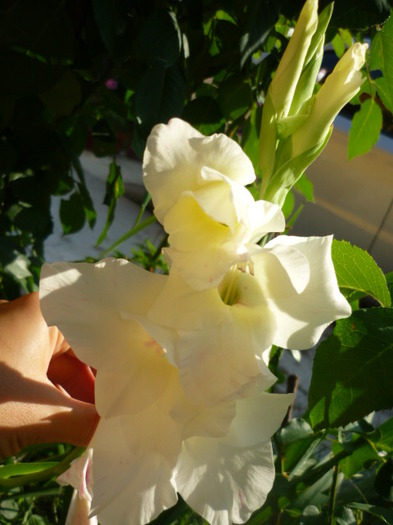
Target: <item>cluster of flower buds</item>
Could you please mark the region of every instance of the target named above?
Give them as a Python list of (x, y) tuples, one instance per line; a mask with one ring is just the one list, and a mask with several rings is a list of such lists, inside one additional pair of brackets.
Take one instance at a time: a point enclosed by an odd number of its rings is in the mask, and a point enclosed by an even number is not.
[(282, 205), (288, 192), (299, 179), (306, 169), (321, 153), (330, 137), (333, 122), (338, 113), (358, 92), (364, 80), (360, 71), (365, 62), (367, 44), (355, 43), (350, 47), (339, 61), (318, 92), (314, 94), (315, 85), (322, 61), (325, 41), (325, 33), (332, 13), (333, 3), (325, 8), (318, 17), (318, 0), (307, 0), (266, 95), (262, 119), (259, 147), (259, 164), (262, 176), (261, 198)]

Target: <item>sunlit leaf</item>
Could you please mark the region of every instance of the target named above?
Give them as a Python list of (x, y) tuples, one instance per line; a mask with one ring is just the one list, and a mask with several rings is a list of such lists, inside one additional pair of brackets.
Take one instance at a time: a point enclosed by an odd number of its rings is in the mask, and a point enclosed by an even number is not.
[(279, 17), (280, 10), (283, 0), (267, 0), (263, 2), (256, 0), (249, 2), (249, 7), (247, 11), (247, 21), (243, 29), (243, 34), (240, 41), (241, 65), (243, 66), (253, 53), (262, 46)]
[(354, 116), (349, 134), (348, 147), (348, 159), (367, 153), (377, 142), (382, 128), (383, 119), (381, 109), (374, 98), (369, 98), (362, 103), (359, 111)]
[(37, 473), (56, 466), (58, 462), (50, 462), (38, 461), (40, 462), (28, 463), (16, 463), (7, 465), (0, 467), (0, 478), (5, 479), (9, 478), (13, 476), (19, 476)]
[(384, 274), (372, 257), (364, 250), (345, 241), (340, 241), (334, 240), (332, 246), (332, 257), (340, 289), (349, 299), (353, 293), (358, 292), (363, 296), (368, 295), (379, 301), (382, 306), (391, 306), (391, 299)]
[(388, 83), (386, 77), (383, 76), (375, 79), (374, 84), (377, 88), (377, 92), (381, 100), (384, 105), (389, 111), (393, 113), (393, 90), (390, 89), (391, 86)]
[(383, 74), (386, 80), (387, 88), (389, 92), (389, 99), (393, 101), (393, 15), (391, 15), (381, 31), (382, 57), (382, 68)]
[(338, 321), (333, 333), (327, 340), (321, 343), (317, 349), (314, 361), (312, 378), (309, 393), (309, 413), (311, 422), (314, 429), (334, 427), (345, 425), (374, 411), (393, 407), (393, 383), (390, 378), (393, 367), (393, 308), (371, 308), (354, 312), (350, 318)]

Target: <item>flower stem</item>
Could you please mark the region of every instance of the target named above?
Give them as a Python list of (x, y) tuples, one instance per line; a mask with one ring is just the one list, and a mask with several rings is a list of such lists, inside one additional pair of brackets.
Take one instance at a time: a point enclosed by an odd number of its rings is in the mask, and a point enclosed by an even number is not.
[(84, 451), (86, 447), (76, 447), (62, 460), (50, 467), (31, 474), (22, 475), (13, 477), (0, 479), (0, 489), (9, 489), (20, 486), (50, 479), (58, 476), (67, 470), (72, 460), (80, 456)]
[(154, 214), (132, 228), (125, 234), (114, 243), (101, 254), (100, 257), (104, 257), (110, 253), (119, 245), (137, 233), (156, 221)]

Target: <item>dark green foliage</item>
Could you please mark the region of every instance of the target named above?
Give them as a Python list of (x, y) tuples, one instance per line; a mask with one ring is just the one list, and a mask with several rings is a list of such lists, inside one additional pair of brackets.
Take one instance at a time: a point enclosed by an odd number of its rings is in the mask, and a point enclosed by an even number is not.
[[(26, 290), (34, 289), (41, 264), (44, 259), (44, 241), (51, 231), (50, 201), (52, 195), (63, 195), (60, 217), (65, 234), (76, 232), (87, 222), (92, 226), (95, 220), (95, 212), (87, 191), (78, 157), (87, 146), (98, 156), (114, 156), (121, 150), (141, 157), (147, 136), (154, 125), (175, 116), (182, 116), (204, 133), (224, 131), (235, 138), (241, 134), (243, 148), (256, 160), (258, 128), (255, 115), (261, 91), (266, 89), (285, 44), (285, 39), (273, 29), (281, 14), (296, 18), (303, 2), (253, 0), (249, 2), (209, 0), (201, 2), (172, 0), (161, 3), (119, 0), (43, 1), (3, 1), (0, 7), (0, 163), (0, 236), (3, 240), (0, 261), (0, 292), (2, 297), (10, 298), (20, 293), (20, 286)], [(337, 2), (333, 22), (343, 28), (351, 18), (356, 27), (384, 22), (388, 14), (387, 0), (375, 0), (365, 3), (345, 2)], [(267, 50), (272, 54), (258, 65), (251, 60), (253, 53)], [(109, 201), (107, 230), (111, 224), (118, 195)], [(267, 41), (272, 34), (284, 44), (280, 50)], [(379, 91), (389, 98), (391, 93), (380, 83)]]

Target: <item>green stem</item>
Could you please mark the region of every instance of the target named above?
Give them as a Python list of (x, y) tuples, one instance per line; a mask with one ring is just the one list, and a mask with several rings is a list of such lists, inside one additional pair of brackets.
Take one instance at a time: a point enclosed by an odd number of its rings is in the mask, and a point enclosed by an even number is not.
[(329, 503), (329, 525), (335, 525), (335, 519), (334, 514), (336, 501), (337, 489), (337, 485), (339, 469), (339, 465), (337, 463), (333, 469), (333, 475), (332, 482), (330, 490)]
[(137, 233), (156, 221), (154, 214), (132, 228), (102, 253), (101, 252), (100, 257), (104, 257), (110, 253), (119, 245)]
[(76, 447), (61, 461), (60, 461), (55, 465), (39, 472), (8, 478), (0, 479), (0, 489), (4, 489), (6, 490), (24, 485), (46, 480), (58, 476), (67, 470), (71, 462), (78, 457), (85, 451), (85, 447)]

